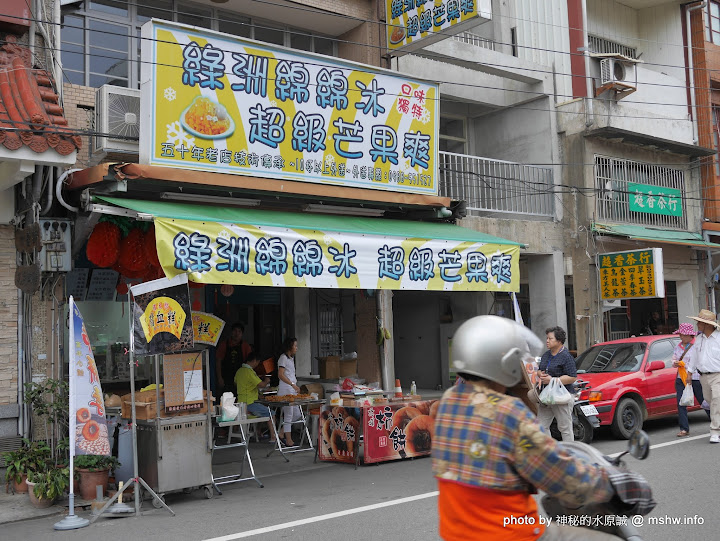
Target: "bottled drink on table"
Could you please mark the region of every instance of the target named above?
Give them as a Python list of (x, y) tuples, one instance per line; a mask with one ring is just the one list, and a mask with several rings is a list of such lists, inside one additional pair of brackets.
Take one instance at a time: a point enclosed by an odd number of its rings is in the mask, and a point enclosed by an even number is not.
[(410, 394), (414, 396), (415, 395), (417, 394), (417, 390), (415, 381), (412, 381), (410, 390)]

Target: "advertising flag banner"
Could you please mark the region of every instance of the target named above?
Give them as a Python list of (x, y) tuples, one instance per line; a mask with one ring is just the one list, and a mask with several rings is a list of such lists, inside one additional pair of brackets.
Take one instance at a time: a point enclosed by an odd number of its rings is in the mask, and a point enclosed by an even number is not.
[(74, 455), (92, 454), (97, 455), (109, 455), (111, 451), (102, 390), (93, 352), (81, 313), (72, 296), (69, 300), (70, 317), (69, 322), (69, 353), (70, 421), (71, 449)]
[(662, 248), (652, 248), (651, 249), (598, 254), (598, 265), (600, 276), (601, 298), (606, 299), (661, 298), (665, 296)]
[(196, 344), (204, 344), (216, 347), (225, 325), (225, 321), (212, 314), (196, 311), (192, 311), (192, 319), (194, 342)]
[(473, 291), (517, 291), (519, 287), (519, 246), (465, 241), (362, 234), (358, 233), (314, 230), (287, 227), (157, 218), (155, 222), (158, 255), (164, 272), (169, 277), (187, 273), (196, 283), (291, 287), (362, 289)]
[(439, 84), (332, 57), (292, 50), (234, 36), (169, 22), (149, 21), (142, 28), (140, 162), (146, 164), (204, 171), (430, 195), (438, 195)]
[(153, 355), (161, 353), (173, 353), (193, 349), (194, 343), (187, 275), (182, 274), (170, 279), (164, 278), (143, 283), (130, 287), (133, 297), (133, 315), (134, 321), (133, 352), (137, 355)]

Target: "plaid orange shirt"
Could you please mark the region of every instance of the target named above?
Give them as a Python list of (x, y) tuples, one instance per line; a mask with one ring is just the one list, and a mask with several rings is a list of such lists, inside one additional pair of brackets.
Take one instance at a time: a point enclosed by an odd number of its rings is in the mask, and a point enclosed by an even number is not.
[[(530, 495), (540, 489), (572, 506), (608, 501), (614, 493), (605, 470), (575, 460), (545, 433), (532, 414), (520, 400), (495, 391), (482, 382), (468, 382), (449, 389), (440, 401), (435, 420), (432, 445), (433, 471), (439, 482), (440, 531), (446, 540), (473, 539), (480, 530), (494, 540), (511, 539), (537, 539), (542, 533), (535, 503)], [(504, 524), (511, 515), (517, 518), (526, 516), (534, 518), (534, 525), (516, 523), (513, 529)], [(464, 526), (458, 523), (458, 511), (452, 504), (463, 503), (462, 513)], [(471, 499), (467, 495), (470, 489), (475, 494)]]

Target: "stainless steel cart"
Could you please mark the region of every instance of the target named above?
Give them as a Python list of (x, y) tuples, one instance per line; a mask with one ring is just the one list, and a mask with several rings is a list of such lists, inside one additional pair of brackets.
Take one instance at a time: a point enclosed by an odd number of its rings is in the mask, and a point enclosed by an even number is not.
[[(160, 497), (169, 492), (183, 490), (188, 491), (196, 487), (203, 487), (207, 498), (213, 498), (211, 461), (212, 455), (208, 443), (208, 416), (204, 413), (145, 421), (137, 420), (138, 461), (139, 474)], [(160, 504), (153, 500), (153, 505), (160, 508)]]

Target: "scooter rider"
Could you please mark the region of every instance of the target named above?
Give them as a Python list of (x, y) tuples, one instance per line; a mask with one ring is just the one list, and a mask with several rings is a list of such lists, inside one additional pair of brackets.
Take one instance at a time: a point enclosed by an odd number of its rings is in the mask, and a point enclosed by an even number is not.
[(451, 366), (466, 380), (446, 391), (441, 400), (436, 413), (432, 446), (433, 468), (439, 487), (440, 536), (447, 541), (472, 539), (566, 541), (601, 541), (619, 540), (615, 536), (587, 529), (552, 525), (546, 529), (547, 518), (541, 521), (533, 494), (539, 489), (556, 498), (569, 507), (609, 501), (615, 493), (605, 470), (567, 453), (541, 428), (535, 417), (519, 399), (506, 395), (505, 390), (521, 382), (524, 359), (541, 351), (542, 343), (530, 330), (508, 319), (495, 316), (479, 316), (466, 321), (453, 336)]

